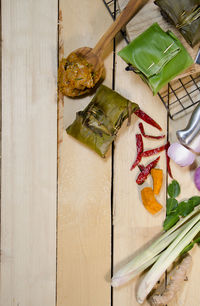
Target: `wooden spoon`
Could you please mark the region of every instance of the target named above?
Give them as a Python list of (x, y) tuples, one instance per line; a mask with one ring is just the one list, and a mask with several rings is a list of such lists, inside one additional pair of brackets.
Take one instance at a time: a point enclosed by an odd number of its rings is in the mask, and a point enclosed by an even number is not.
[[(111, 41), (116, 35), (130, 20), (148, 0), (130, 0), (127, 5), (117, 18), (114, 23), (110, 26), (106, 32), (101, 38), (93, 49), (88, 47), (84, 47), (77, 49), (71, 53), (67, 58), (62, 60), (59, 67), (58, 76), (58, 83), (60, 91), (65, 95), (73, 97), (78, 96), (84, 94), (90, 90), (98, 82), (102, 75), (104, 68), (102, 57), (104, 51), (108, 45)], [(83, 72), (77, 67), (77, 63), (73, 66), (74, 62), (70, 62), (70, 58), (73, 58), (74, 55), (80, 58), (84, 59), (82, 63), (78, 66), (82, 67), (82, 65), (85, 59), (87, 64), (88, 63), (90, 68), (92, 71), (93, 78), (92, 83), (88, 84), (87, 79), (85, 83), (82, 76)], [(70, 72), (66, 77), (66, 65), (70, 63)], [(80, 80), (80, 82), (76, 82), (75, 80)], [(75, 67), (73, 72), (72, 67)], [(79, 70), (77, 73), (77, 69)]]

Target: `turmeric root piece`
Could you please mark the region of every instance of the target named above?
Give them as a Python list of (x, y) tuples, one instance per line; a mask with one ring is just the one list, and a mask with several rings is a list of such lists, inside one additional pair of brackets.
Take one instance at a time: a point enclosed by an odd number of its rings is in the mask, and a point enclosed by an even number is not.
[(153, 215), (157, 213), (162, 209), (162, 205), (158, 202), (157, 201), (155, 197), (154, 193), (151, 187), (146, 187), (141, 190), (141, 195), (143, 204), (148, 211)]
[[(149, 298), (148, 300), (151, 306), (164, 306), (168, 304), (174, 297), (176, 294), (178, 290), (180, 290), (183, 281), (187, 280), (187, 275), (190, 270), (192, 263), (192, 258), (187, 252), (187, 255), (183, 258), (181, 262), (174, 267), (168, 275), (167, 278), (167, 286), (163, 286), (164, 282), (163, 280), (153, 293)], [(165, 288), (164, 290), (162, 289)]]
[(151, 175), (153, 179), (153, 188), (154, 194), (158, 195), (162, 186), (163, 180), (163, 173), (162, 169), (157, 169), (153, 168), (155, 169), (151, 169)]

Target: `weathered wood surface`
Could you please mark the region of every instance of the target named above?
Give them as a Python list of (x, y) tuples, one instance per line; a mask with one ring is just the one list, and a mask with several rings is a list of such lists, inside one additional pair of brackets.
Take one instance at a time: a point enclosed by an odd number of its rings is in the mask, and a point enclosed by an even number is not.
[(2, 12), (2, 159), (1, 214), (1, 232), (0, 305), (5, 306), (55, 306), (56, 296), (56, 206), (57, 132), (56, 124), (57, 116), (56, 90), (57, 66), (57, 0), (31, 1), (20, 1), (2, 0), (1, 4)]
[[(135, 181), (139, 172), (137, 168), (132, 171), (129, 170), (131, 165), (136, 155), (135, 134), (139, 132), (138, 125), (140, 121), (135, 115), (132, 123), (128, 130), (125, 123), (120, 133), (115, 145), (114, 168), (114, 260), (114, 270), (118, 269), (121, 265), (128, 261), (135, 252), (151, 239), (160, 231), (163, 218), (165, 214), (165, 209), (156, 216), (152, 216), (146, 211), (141, 202), (140, 191), (144, 186), (152, 186), (152, 181), (150, 177), (140, 188)], [(152, 93), (148, 87), (133, 73), (127, 73), (125, 70), (126, 64), (117, 56), (116, 81), (116, 90), (129, 98), (133, 101), (138, 103), (143, 110), (152, 115), (163, 128), (163, 133), (167, 135), (167, 116), (166, 111), (158, 97), (153, 97)], [(135, 288), (139, 279), (137, 277), (127, 285), (117, 288), (113, 291), (114, 306), (127, 305), (137, 305), (135, 297)], [(156, 147), (163, 144), (167, 140), (144, 140), (144, 149)], [(165, 188), (166, 180), (164, 180), (162, 190), (158, 198), (161, 204), (165, 202)], [(166, 174), (165, 161), (165, 154), (162, 152), (158, 167), (163, 169)], [(154, 134), (158, 131), (144, 124), (146, 131), (150, 134)], [(142, 161), (145, 165), (156, 158), (152, 157)], [(120, 43), (117, 48), (119, 50), (124, 46), (124, 42)]]
[[(165, 214), (165, 209), (157, 216), (153, 217), (143, 208), (140, 197), (140, 188), (135, 183), (137, 170), (129, 171), (130, 166), (136, 155), (135, 140), (139, 120), (133, 115), (131, 125), (124, 124), (115, 143), (113, 158), (110, 151), (105, 161), (66, 134), (65, 129), (75, 118), (75, 113), (87, 105), (93, 96), (76, 99), (60, 98), (58, 105), (58, 125), (56, 124), (57, 110), (56, 99), (57, 51), (57, 0), (33, 2), (2, 0), (2, 9), (2, 170), (1, 241), (0, 305), (5, 306), (69, 306), (121, 306), (138, 305), (135, 299), (135, 288), (139, 279), (136, 278), (128, 284), (111, 292), (110, 283), (111, 269), (115, 271), (144, 244), (160, 230)], [(112, 21), (101, 0), (91, 0), (78, 1), (60, 0), (60, 7), (63, 17), (63, 31), (59, 38), (63, 45), (60, 51), (60, 56), (82, 46), (89, 46), (93, 47)], [(115, 89), (128, 98), (136, 102), (162, 125), (164, 132), (169, 134), (170, 140), (175, 141), (175, 131), (185, 126), (188, 116), (175, 121), (171, 121), (167, 130), (167, 116), (165, 108), (157, 97), (153, 97), (148, 87), (133, 73), (124, 71), (125, 63), (116, 55)], [(200, 274), (199, 258), (200, 250), (196, 247), (193, 251), (193, 264), (189, 279), (170, 306), (199, 305), (198, 279)], [(197, 193), (193, 181), (194, 169), (180, 168), (171, 163), (174, 176), (181, 184), (182, 192), (180, 198), (186, 198)], [(112, 88), (113, 81), (112, 70), (113, 56), (111, 43), (105, 55), (106, 76), (105, 83)], [(166, 177), (158, 200), (165, 204), (166, 190)], [(145, 141), (145, 148), (152, 148), (164, 142), (164, 141)], [(164, 152), (158, 165), (166, 172)], [(117, 51), (126, 44), (118, 37)], [(58, 182), (58, 211), (56, 215), (56, 187)], [(145, 130), (150, 133), (157, 133), (153, 128), (145, 125)], [(56, 220), (57, 222), (57, 262), (56, 259)], [(152, 185), (150, 177), (144, 185)], [(58, 180), (56, 166), (58, 156)], [(55, 151), (58, 140), (58, 152)]]
[[(87, 306), (91, 305), (100, 306), (110, 306), (110, 293), (111, 291), (109, 281), (110, 277), (111, 257), (111, 207), (110, 203), (111, 193), (111, 152), (106, 160), (102, 159), (66, 134), (65, 129), (74, 120), (76, 111), (84, 108), (91, 101), (92, 96), (76, 99), (64, 98), (64, 108), (63, 137), (60, 136), (59, 155), (58, 188), (58, 243), (57, 302), (57, 306), (69, 306)], [(61, 38), (64, 44), (64, 54), (66, 55), (79, 47), (86, 46), (93, 47), (97, 41), (109, 26), (113, 22), (108, 14), (102, 1), (94, 1), (86, 0), (81, 2), (78, 0), (70, 1), (60, 0), (60, 10), (62, 11), (63, 27)], [(112, 86), (112, 43), (106, 52), (105, 58), (106, 72), (107, 70), (105, 83), (110, 87)]]
[[(136, 278), (127, 285), (114, 289), (111, 296), (109, 281), (111, 268), (115, 271), (125, 262), (141, 247), (158, 233), (161, 228), (165, 215), (166, 183), (166, 175), (158, 200), (164, 204), (164, 210), (158, 215), (153, 217), (146, 211), (141, 203), (140, 192), (141, 188), (136, 185), (135, 180), (138, 173), (137, 169), (129, 171), (130, 166), (136, 155), (135, 134), (138, 130), (138, 119), (133, 115), (131, 126), (127, 127), (127, 121), (123, 126), (115, 143), (113, 159), (113, 170), (111, 174), (111, 155), (105, 160), (101, 160), (98, 156), (70, 137), (63, 130), (63, 141), (60, 146), (60, 158), (58, 182), (58, 283), (57, 297), (58, 306), (69, 304), (75, 306), (111, 305), (115, 306), (128, 305), (138, 305), (135, 299), (135, 289), (139, 280)], [(86, 1), (82, 4), (62, 0), (60, 4), (63, 17), (63, 34), (60, 39), (64, 41), (64, 55), (81, 46), (89, 46), (93, 47), (110, 23), (111, 19), (106, 10), (99, 1)], [(115, 89), (120, 93), (135, 102), (161, 124), (164, 134), (169, 133), (170, 140), (175, 140), (175, 130), (179, 127), (184, 125), (187, 117), (174, 122), (170, 121), (170, 129), (167, 128), (167, 113), (162, 103), (158, 97), (153, 97), (151, 91), (141, 80), (138, 76), (124, 71), (126, 64), (116, 55)], [(190, 304), (196, 306), (200, 303), (196, 285), (199, 273), (198, 260), (199, 251), (197, 247), (193, 252), (194, 258), (193, 268), (188, 283), (170, 306)], [(84, 108), (92, 97), (87, 97), (75, 100), (64, 98), (64, 118), (63, 127), (67, 126), (74, 120), (76, 111)], [(188, 169), (181, 169), (172, 164), (172, 169), (174, 176), (181, 184), (183, 191), (182, 196), (185, 197), (197, 194)], [(112, 87), (112, 54), (110, 49), (105, 63), (107, 72), (106, 84)], [(161, 145), (166, 140), (154, 141), (145, 140), (145, 148), (151, 148)], [(166, 173), (166, 164), (164, 151), (159, 162), (159, 166)], [(118, 36), (117, 51), (124, 46), (125, 42)], [(154, 128), (145, 125), (146, 131), (152, 134), (156, 133)], [(111, 205), (112, 203), (113, 229), (111, 233)], [(150, 177), (144, 185), (152, 186)], [(111, 202), (111, 185), (113, 181), (113, 199)], [(186, 188), (189, 178), (191, 183), (191, 188)], [(151, 159), (145, 160), (145, 165)], [(66, 29), (71, 28), (70, 34)], [(110, 253), (113, 247), (113, 254)]]
[[(140, 247), (156, 235), (161, 228), (165, 216), (166, 176), (158, 200), (164, 204), (164, 209), (159, 215), (152, 217), (142, 206), (140, 196), (140, 188), (135, 183), (138, 170), (129, 171), (130, 166), (136, 155), (135, 140), (135, 134), (138, 130), (138, 119), (133, 115), (131, 126), (127, 127), (125, 122), (115, 143), (113, 159), (113, 229), (111, 233), (111, 206), (110, 192), (111, 182), (111, 155), (104, 161), (63, 132), (63, 142), (60, 146), (61, 150), (58, 183), (59, 188), (58, 211), (58, 306), (68, 303), (73, 306), (86, 305), (110, 305), (115, 306), (128, 305), (137, 305), (135, 298), (135, 288), (139, 279), (137, 277), (127, 285), (113, 290), (112, 299), (109, 284), (110, 271), (112, 263), (114, 271), (130, 258)], [(81, 4), (61, 1), (61, 8), (63, 15), (63, 29), (64, 51), (66, 55), (72, 50), (82, 46), (89, 46), (93, 47), (110, 22), (109, 16), (99, 1), (90, 2), (88, 0)], [(177, 126), (184, 125), (187, 118), (174, 122), (170, 121), (170, 127), (167, 131), (167, 112), (158, 97), (153, 97), (149, 88), (135, 75), (124, 71), (126, 64), (116, 55), (115, 89), (122, 94), (135, 102), (161, 124), (165, 134), (169, 133), (169, 138), (174, 140)], [(197, 290), (195, 286), (199, 274), (198, 261), (199, 250), (197, 248), (193, 251), (194, 259), (193, 269), (189, 281), (181, 292), (171, 305), (199, 305), (199, 299)], [(64, 98), (64, 128), (74, 120), (76, 111), (84, 108), (92, 97), (75, 100)], [(181, 169), (172, 164), (172, 168), (175, 178), (180, 181), (183, 191), (182, 197), (191, 196), (191, 192), (197, 194), (191, 179), (191, 188), (185, 188), (191, 175), (186, 169)], [(106, 84), (112, 86), (111, 71), (111, 53), (105, 62), (107, 73)], [(161, 145), (166, 141), (151, 141), (145, 140), (145, 148), (150, 148)], [(161, 153), (161, 159), (158, 166), (166, 172), (165, 154)], [(123, 47), (125, 43), (119, 39), (117, 46), (117, 50)], [(145, 129), (150, 133), (156, 133), (153, 128), (145, 125)], [(152, 183), (150, 177), (145, 184), (150, 187)], [(72, 30), (70, 34), (66, 31), (70, 25)], [(78, 13), (79, 23), (76, 17)], [(113, 246), (113, 254), (110, 253)]]

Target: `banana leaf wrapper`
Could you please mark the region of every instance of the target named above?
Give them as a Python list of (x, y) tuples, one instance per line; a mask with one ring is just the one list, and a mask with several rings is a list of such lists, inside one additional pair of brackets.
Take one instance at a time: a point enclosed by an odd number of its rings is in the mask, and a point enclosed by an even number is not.
[(200, 0), (157, 0), (153, 2), (161, 8), (161, 13), (166, 20), (171, 23), (175, 25), (180, 32), (188, 43), (193, 47), (200, 42)]
[(104, 158), (111, 144), (115, 140), (117, 133), (125, 119), (129, 117), (133, 112), (140, 108), (138, 105), (128, 100), (116, 92), (105, 86), (101, 85), (92, 100), (84, 110), (77, 112), (75, 121), (66, 129), (67, 133), (75, 138), (79, 141), (86, 145), (97, 153)]
[(140, 76), (149, 86), (152, 90), (154, 95), (165, 85), (175, 77), (183, 71), (193, 64), (193, 60), (189, 54), (176, 36), (170, 31), (164, 32), (157, 23), (155, 23), (151, 26), (128, 45), (120, 51), (119, 50), (118, 55), (128, 64), (132, 66), (132, 70)]

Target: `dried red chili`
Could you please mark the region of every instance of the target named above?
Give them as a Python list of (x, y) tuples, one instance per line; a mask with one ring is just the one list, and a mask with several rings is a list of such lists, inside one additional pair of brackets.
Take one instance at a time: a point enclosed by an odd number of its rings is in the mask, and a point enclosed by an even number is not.
[(132, 170), (138, 165), (142, 158), (143, 148), (143, 144), (142, 135), (140, 134), (136, 134), (136, 142), (137, 152), (137, 156), (135, 161), (131, 167), (130, 170)]
[(147, 135), (144, 130), (144, 127), (142, 123), (139, 123), (139, 128), (141, 133), (145, 138), (156, 139), (161, 139), (165, 137), (165, 135), (155, 136), (151, 135)]
[(147, 123), (153, 126), (159, 130), (162, 131), (162, 129), (159, 124), (148, 115), (140, 109), (139, 109), (134, 112), (139, 118), (143, 120)]
[(144, 169), (138, 176), (136, 180), (136, 183), (140, 185), (144, 183), (144, 182), (147, 178), (150, 173), (152, 168), (154, 168), (157, 164), (160, 158), (160, 155), (159, 157), (147, 165)]
[(154, 155), (163, 151), (166, 150), (166, 143), (165, 145), (158, 147), (157, 148), (145, 151), (142, 153), (142, 157), (148, 157)]
[(145, 166), (141, 164), (139, 164), (138, 167), (141, 172), (145, 169)]
[(168, 141), (165, 148), (166, 152), (166, 157), (167, 169), (168, 173), (172, 179), (173, 179), (173, 178), (170, 165), (170, 159), (167, 153), (168, 149), (170, 145), (170, 142)]

